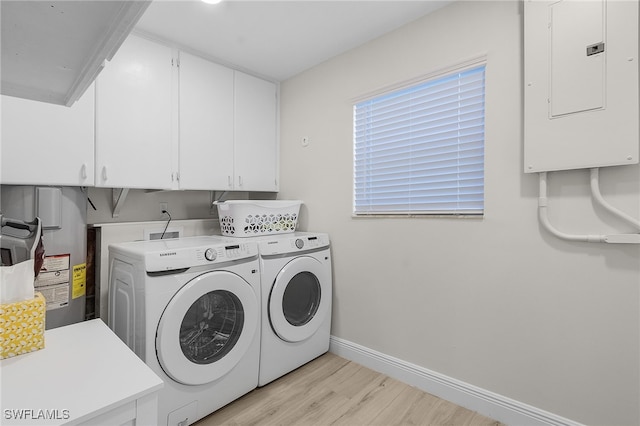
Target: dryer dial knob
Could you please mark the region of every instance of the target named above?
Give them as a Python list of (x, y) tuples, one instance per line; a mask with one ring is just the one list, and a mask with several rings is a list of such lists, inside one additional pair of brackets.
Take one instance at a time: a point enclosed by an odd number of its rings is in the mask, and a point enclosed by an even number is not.
[(295, 245), (298, 249), (302, 249), (304, 246), (304, 241), (301, 239), (296, 239), (295, 244)]
[(213, 261), (217, 258), (217, 254), (216, 253), (213, 249), (210, 248), (205, 251), (205, 258), (209, 261)]

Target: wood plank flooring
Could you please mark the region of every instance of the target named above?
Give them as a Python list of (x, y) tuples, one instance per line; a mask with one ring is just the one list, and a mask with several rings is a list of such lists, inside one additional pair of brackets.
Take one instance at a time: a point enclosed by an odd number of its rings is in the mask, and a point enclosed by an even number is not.
[(264, 387), (257, 389), (197, 422), (196, 426), (233, 425), (299, 425), (303, 426), (318, 425), (378, 425), (382, 426), (408, 425), (495, 426), (502, 424), (493, 420), (422, 391), (333, 354), (328, 353)]

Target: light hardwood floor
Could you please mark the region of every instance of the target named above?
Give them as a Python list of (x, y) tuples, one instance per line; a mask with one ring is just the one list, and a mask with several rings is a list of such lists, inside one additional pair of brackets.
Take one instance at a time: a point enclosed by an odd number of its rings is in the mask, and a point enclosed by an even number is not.
[(197, 426), (232, 425), (382, 425), (429, 425), (476, 426), (501, 425), (498, 422), (414, 388), (399, 381), (332, 354), (328, 353), (264, 387), (255, 390), (196, 423)]

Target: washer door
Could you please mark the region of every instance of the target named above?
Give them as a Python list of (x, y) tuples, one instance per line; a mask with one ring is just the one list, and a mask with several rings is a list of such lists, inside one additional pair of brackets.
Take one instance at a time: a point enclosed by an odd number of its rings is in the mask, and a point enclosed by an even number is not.
[(309, 256), (302, 256), (293, 259), (283, 267), (277, 275), (273, 284), (269, 299), (268, 311), (272, 329), (282, 339), (289, 342), (299, 342), (307, 339), (315, 334), (329, 314), (331, 295), (331, 281), (325, 267), (317, 260)]
[(244, 356), (254, 337), (258, 326), (258, 303), (256, 294), (249, 283), (234, 273), (223, 271), (212, 271), (199, 276), (191, 280), (176, 293), (170, 301), (160, 319), (156, 336), (156, 351), (159, 362), (166, 374), (176, 381), (188, 385), (199, 385), (214, 381), (228, 373)]

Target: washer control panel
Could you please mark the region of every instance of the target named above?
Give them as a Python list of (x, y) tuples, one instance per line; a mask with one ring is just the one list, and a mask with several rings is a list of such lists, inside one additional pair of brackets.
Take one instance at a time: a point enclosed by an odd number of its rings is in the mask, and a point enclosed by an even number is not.
[(254, 257), (258, 255), (257, 243), (245, 241), (230, 241), (218, 239), (211, 237), (188, 237), (183, 239), (165, 240), (156, 240), (148, 242), (125, 243), (120, 246), (128, 247), (133, 251), (143, 252), (147, 271), (154, 272), (167, 271), (214, 264)]
[(241, 244), (230, 244), (205, 248), (196, 248), (195, 253), (196, 259), (200, 260), (204, 259), (210, 262), (219, 261), (219, 262), (239, 259), (254, 256), (256, 251), (251, 249), (251, 245), (243, 243)]
[(206, 248), (204, 255), (205, 259), (209, 261), (213, 261), (216, 260), (217, 256), (217, 254), (213, 249), (209, 248), (207, 250)]

